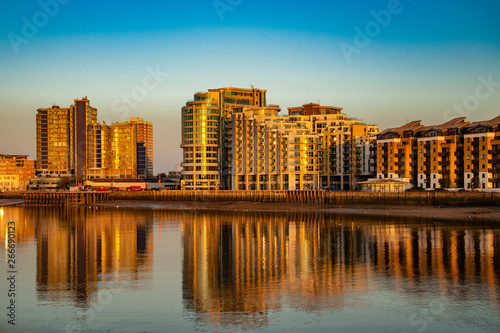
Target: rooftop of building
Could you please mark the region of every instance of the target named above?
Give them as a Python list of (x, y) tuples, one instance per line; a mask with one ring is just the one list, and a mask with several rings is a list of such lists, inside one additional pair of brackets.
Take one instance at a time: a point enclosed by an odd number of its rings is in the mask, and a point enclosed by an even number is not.
[(498, 116), (490, 120), (474, 122), (467, 127), (466, 129), (468, 130), (472, 130), (479, 127), (483, 127), (492, 128), (500, 125), (500, 116)]
[(423, 120), (415, 120), (417, 121), (412, 121), (406, 124), (396, 128), (389, 128), (377, 134), (378, 137), (381, 137), (387, 134), (391, 133), (398, 134), (409, 131), (414, 131), (422, 128), (421, 121)]
[(6, 154), (0, 153), (0, 157), (5, 158), (3, 157), (10, 158), (23, 158), (28, 159), (26, 158), (30, 155), (14, 154)]
[(466, 117), (458, 117), (439, 125), (434, 125), (428, 126), (420, 130), (419, 129), (419, 133), (424, 134), (433, 131), (437, 131), (441, 132), (446, 130), (460, 128), (470, 124), (469, 122), (465, 122)]

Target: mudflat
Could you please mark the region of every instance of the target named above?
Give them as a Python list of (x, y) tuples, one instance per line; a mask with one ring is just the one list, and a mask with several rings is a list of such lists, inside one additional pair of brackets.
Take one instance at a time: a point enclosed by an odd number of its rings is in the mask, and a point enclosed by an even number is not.
[(381, 216), (425, 218), (437, 220), (476, 220), (497, 222), (500, 223), (500, 207), (450, 207), (407, 205), (339, 205), (310, 204), (298, 203), (270, 203), (238, 201), (234, 202), (230, 201), (220, 201), (216, 202), (202, 201), (146, 201), (118, 200), (95, 203), (93, 206), (124, 208), (145, 208), (175, 210), (198, 210), (221, 211), (299, 212), (316, 212), (352, 215)]

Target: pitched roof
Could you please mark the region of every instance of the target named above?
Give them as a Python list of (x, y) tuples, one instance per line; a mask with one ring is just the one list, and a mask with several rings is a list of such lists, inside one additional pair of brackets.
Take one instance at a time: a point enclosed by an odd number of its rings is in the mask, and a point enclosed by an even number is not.
[(468, 126), (466, 129), (469, 130), (475, 129), (475, 128), (483, 126), (490, 128), (500, 125), (500, 116), (499, 116), (487, 121), (481, 121), (475, 122)]
[(443, 131), (447, 129), (450, 129), (460, 127), (470, 123), (466, 123), (463, 121), (467, 118), (465, 117), (458, 117), (439, 125), (434, 125), (428, 126), (419, 131), (421, 133), (425, 133), (429, 132), (433, 130)]
[(416, 129), (419, 126), (424, 126), (420, 124), (422, 120), (415, 120), (417, 121), (412, 121), (402, 126), (395, 128), (390, 128), (383, 131), (377, 134), (377, 137), (380, 137), (389, 133), (393, 133), (398, 134), (407, 131)]

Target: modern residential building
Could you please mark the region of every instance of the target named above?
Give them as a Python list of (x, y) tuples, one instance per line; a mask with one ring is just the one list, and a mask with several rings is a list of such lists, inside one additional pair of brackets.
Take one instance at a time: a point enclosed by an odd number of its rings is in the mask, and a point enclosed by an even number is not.
[(72, 164), (72, 137), (73, 127), (71, 124), (71, 118), (70, 108), (61, 108), (54, 104), (51, 108), (37, 110), (36, 121), (36, 174), (44, 174), (69, 175), (73, 174), (74, 167)]
[(404, 179), (408, 179), (414, 186), (417, 182), (417, 167), (415, 163), (417, 154), (417, 144), (416, 133), (425, 127), (420, 120), (410, 122), (400, 127), (387, 129), (377, 134), (377, 152), (376, 156), (377, 160), (377, 178)]
[(141, 118), (131, 117), (130, 122), (136, 126), (137, 140), (137, 176), (140, 178), (153, 178), (153, 124)]
[(20, 190), (26, 190), (30, 179), (34, 177), (35, 169), (35, 161), (27, 159), (28, 155), (20, 155), (0, 154), (0, 191), (13, 190), (19, 191)]
[(130, 118), (129, 122), (114, 123), (110, 125), (103, 124), (97, 122), (97, 109), (91, 107), (88, 99), (85, 97), (81, 99), (75, 99), (74, 104), (67, 108), (61, 108), (56, 105), (46, 109), (38, 109), (36, 118), (37, 134), (37, 157), (36, 174), (44, 176), (49, 175), (55, 177), (101, 178), (109, 177), (114, 178), (138, 177), (143, 178), (153, 177), (153, 124), (140, 118)]
[(112, 153), (112, 149), (111, 145), (113, 137), (112, 138), (111, 126), (107, 125), (103, 123), (90, 124), (88, 130), (87, 145), (88, 155), (87, 162), (87, 178), (91, 179), (94, 178), (105, 178), (109, 176), (109, 170), (111, 169)]
[(450, 181), (450, 187), (463, 187), (463, 159), (459, 157), (463, 155), (463, 146), (460, 134), (469, 123), (465, 121), (465, 117), (459, 117), (440, 125), (428, 126), (418, 131), (417, 161), (414, 163), (417, 167), (417, 183), (418, 187), (435, 189), (440, 187), (439, 183), (439, 179), (447, 177)]
[(472, 188), (472, 179), (479, 179), (479, 187), (483, 189), (489, 189), (493, 188), (500, 189), (500, 115), (490, 120), (475, 122), (465, 128), (464, 139), (464, 149), (463, 153), (464, 159), (464, 188)]
[(280, 110), (278, 106), (244, 108), (242, 112), (233, 112), (231, 124), (233, 129), (229, 137), (232, 144), (232, 152), (230, 156), (232, 163), (232, 189), (288, 190), (305, 189), (316, 189), (324, 187), (333, 187), (345, 189), (355, 189), (357, 183), (375, 175), (375, 160), (373, 152), (375, 145), (375, 135), (378, 131), (377, 125), (366, 125), (362, 121), (348, 117), (341, 113), (341, 108), (310, 103), (299, 107), (289, 108), (289, 116), (278, 116)]
[(233, 109), (241, 108), (252, 105), (259, 106), (266, 106), (266, 90), (252, 89), (230, 88), (211, 89), (207, 92), (196, 93), (193, 101), (188, 101), (182, 109), (182, 138), (181, 147), (183, 151), (182, 175), (183, 179), (183, 189), (213, 189), (228, 188), (229, 170), (230, 166), (229, 161), (230, 145), (225, 134), (227, 130), (227, 122)]
[[(358, 182), (365, 181), (375, 175), (376, 151), (376, 135), (379, 130), (377, 125), (369, 125), (358, 119), (349, 117), (341, 112), (344, 109), (337, 107), (325, 107), (318, 104), (311, 103), (302, 106), (303, 114), (309, 114), (313, 125), (313, 132), (321, 135), (320, 137), (322, 145), (322, 172), (320, 186), (325, 187), (339, 189), (356, 189)], [(298, 108), (290, 108), (288, 113), (297, 112)]]
[[(428, 189), (441, 188), (440, 179), (445, 179), (444, 183), (449, 183), (448, 187), (469, 189), (477, 186), (483, 189), (500, 189), (500, 116), (487, 121), (480, 121), (472, 123), (465, 121), (465, 117), (456, 118), (440, 125), (428, 126), (421, 125), (421, 121), (414, 121), (400, 127), (386, 130), (377, 135), (377, 178), (408, 178), (413, 186)], [(476, 184), (472, 183), (476, 178)]]
[(277, 190), (316, 189), (322, 187), (355, 188), (357, 182), (362, 181), (374, 176), (375, 168), (374, 150), (375, 144), (375, 135), (378, 131), (377, 125), (366, 125), (361, 121), (342, 114), (342, 108), (311, 103), (298, 107), (289, 108), (289, 116), (279, 116), (280, 108), (276, 105), (265, 106), (265, 91), (256, 89), (223, 88), (211, 90), (207, 93), (197, 93), (193, 101), (188, 101), (183, 109), (182, 138), (183, 157), (182, 188), (189, 189)]
[(262, 190), (317, 189), (319, 185), (319, 178), (321, 171), (321, 144), (319, 136), (313, 132), (311, 121), (307, 120), (305, 116), (278, 117), (279, 106), (269, 106), (267, 107), (253, 107), (243, 108), (242, 112), (236, 112), (232, 114), (230, 143), (232, 143), (230, 156), (231, 170), (231, 188), (235, 190)]
[(111, 124), (111, 169), (110, 173), (122, 178), (137, 178), (137, 126), (131, 122), (119, 122)]
[(50, 108), (37, 110), (36, 121), (37, 154), (36, 159), (36, 174), (44, 174), (66, 176), (74, 176), (84, 177), (86, 171), (87, 149), (87, 133), (88, 125), (96, 123), (97, 119), (97, 109), (91, 107), (88, 98), (84, 97), (81, 99), (75, 99), (73, 104), (68, 108), (64, 108), (54, 105)]

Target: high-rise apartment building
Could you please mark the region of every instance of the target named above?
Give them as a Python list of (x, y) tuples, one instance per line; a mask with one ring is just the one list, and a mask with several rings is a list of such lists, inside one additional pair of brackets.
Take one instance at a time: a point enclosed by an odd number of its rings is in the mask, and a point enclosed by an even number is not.
[(153, 177), (153, 124), (140, 118), (130, 118), (129, 122), (114, 123), (110, 125), (97, 123), (97, 109), (91, 107), (88, 98), (74, 99), (74, 104), (67, 108), (61, 108), (55, 105), (47, 109), (38, 109), (36, 117), (37, 139), (37, 174), (55, 175), (68, 177), (101, 178), (105, 177), (120, 178)]
[(124, 178), (137, 178), (137, 128), (134, 123), (128, 122), (111, 123), (111, 134), (112, 138), (111, 143), (111, 172)]
[(73, 104), (70, 108), (72, 130), (72, 144), (73, 152), (71, 155), (74, 173), (75, 177), (86, 177), (87, 148), (86, 144), (87, 144), (88, 129), (89, 125), (97, 123), (97, 109), (90, 106), (90, 103), (86, 96), (81, 99), (75, 99)]
[[(481, 121), (472, 123), (465, 121), (465, 117), (456, 118), (440, 125), (428, 126), (421, 125), (421, 121), (414, 121), (397, 128), (388, 129), (378, 134), (377, 143), (377, 178), (408, 178), (413, 186), (428, 189), (441, 188), (440, 179), (446, 179), (450, 187), (468, 189), (476, 186), (483, 189), (500, 188), (500, 116), (487, 121)], [(476, 178), (476, 185), (472, 180)]]
[(267, 107), (253, 107), (243, 108), (242, 112), (236, 112), (232, 114), (230, 142), (231, 146), (230, 162), (231, 166), (231, 189), (238, 190), (276, 190), (299, 189), (317, 189), (321, 172), (321, 142), (319, 136), (312, 131), (312, 123), (303, 116), (278, 117), (279, 106), (269, 106)]
[(225, 135), (227, 131), (227, 122), (230, 117), (229, 115), (234, 108), (239, 109), (250, 105), (265, 106), (266, 100), (266, 90), (252, 89), (230, 88), (211, 89), (207, 92), (196, 93), (193, 101), (188, 101), (182, 109), (182, 137), (183, 161), (182, 166), (183, 188), (190, 189), (213, 189), (228, 188), (229, 170), (230, 166), (229, 161), (230, 145)]
[(36, 121), (36, 138), (37, 142), (36, 153), (36, 173), (54, 174), (68, 176), (73, 173), (74, 166), (72, 164), (72, 137), (73, 127), (71, 123), (71, 118), (70, 108), (61, 108), (55, 104), (50, 108), (37, 110)]
[(153, 177), (153, 123), (145, 121), (141, 118), (130, 117), (130, 122), (136, 126), (137, 140), (137, 176), (140, 178), (149, 178)]
[(182, 111), (183, 184), (183, 188), (190, 189), (278, 190), (287, 189), (316, 189), (323, 187), (354, 188), (357, 181), (365, 180), (375, 172), (375, 161), (374, 157), (375, 137), (379, 127), (372, 125), (366, 125), (362, 121), (350, 118), (341, 113), (342, 108), (311, 103), (299, 107), (289, 108), (289, 116), (279, 116), (280, 108), (275, 105), (265, 106), (265, 91), (256, 89), (223, 88), (196, 94), (194, 100), (187, 102)]
[(91, 107), (88, 100), (85, 96), (83, 99), (74, 99), (74, 104), (67, 108), (61, 108), (55, 104), (50, 108), (37, 110), (36, 121), (37, 146), (36, 169), (37, 174), (48, 174), (64, 176), (69, 176), (73, 175), (83, 177), (85, 176), (86, 169), (87, 149), (87, 126), (97, 121), (97, 109)]
[(112, 147), (111, 146), (112, 138), (111, 127), (103, 123), (90, 124), (88, 129), (87, 146), (88, 155), (87, 162), (87, 178), (105, 178), (109, 176), (109, 171), (111, 168)]

